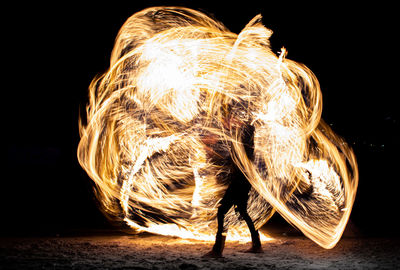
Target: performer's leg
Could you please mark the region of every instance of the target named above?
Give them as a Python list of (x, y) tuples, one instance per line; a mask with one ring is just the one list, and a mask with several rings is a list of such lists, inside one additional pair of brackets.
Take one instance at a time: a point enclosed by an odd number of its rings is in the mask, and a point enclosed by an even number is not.
[(261, 253), (263, 252), (260, 239), (258, 230), (256, 230), (253, 222), (247, 211), (247, 206), (246, 204), (242, 204), (239, 206), (238, 204), (238, 209), (240, 214), (245, 221), (250, 231), (252, 240), (252, 246), (248, 251), (248, 252), (257, 253)]
[(217, 225), (218, 223), (217, 235), (226, 233), (227, 232), (227, 228), (224, 228), (224, 219), (226, 214), (232, 206), (233, 204), (228, 203), (230, 204), (225, 204), (221, 205), (218, 209), (217, 216)]
[(204, 255), (203, 257), (210, 257), (217, 258), (222, 257), (222, 255), (225, 243), (227, 230), (224, 226), (224, 221), (225, 215), (229, 210), (232, 206), (232, 203), (228, 202), (228, 203), (224, 202), (218, 209), (217, 218), (218, 226), (215, 243), (211, 251)]
[(229, 210), (232, 205), (221, 205), (218, 210), (217, 216), (218, 228), (216, 236), (215, 244), (214, 245), (213, 250), (216, 254), (220, 254), (222, 257), (222, 253), (224, 248), (226, 237), (227, 231), (228, 229), (224, 227), (224, 219), (226, 214)]

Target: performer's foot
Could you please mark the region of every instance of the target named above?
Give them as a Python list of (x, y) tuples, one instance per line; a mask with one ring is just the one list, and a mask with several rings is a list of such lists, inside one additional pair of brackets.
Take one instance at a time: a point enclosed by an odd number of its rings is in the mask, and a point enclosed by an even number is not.
[(262, 246), (252, 246), (251, 248), (246, 251), (246, 253), (264, 253), (263, 248), (262, 250)]
[(213, 250), (211, 250), (211, 251), (203, 255), (202, 258), (220, 258), (224, 257), (222, 255), (222, 253), (216, 252)]
[(222, 254), (224, 249), (226, 237), (226, 235), (222, 234), (217, 234), (216, 237), (216, 239), (213, 247), (211, 251), (202, 256), (204, 258), (222, 258)]

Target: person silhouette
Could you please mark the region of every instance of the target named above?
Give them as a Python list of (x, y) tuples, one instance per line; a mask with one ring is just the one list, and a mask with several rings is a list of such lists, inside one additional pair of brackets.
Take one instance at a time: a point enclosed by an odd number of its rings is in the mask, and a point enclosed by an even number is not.
[[(211, 251), (205, 254), (204, 257), (218, 258), (222, 256), (228, 229), (224, 225), (224, 219), (227, 212), (234, 206), (236, 211), (237, 211), (246, 223), (251, 233), (252, 247), (246, 252), (257, 253), (261, 253), (263, 252), (258, 230), (257, 231), (252, 220), (247, 211), (247, 202), (248, 202), (251, 185), (246, 177), (240, 169), (235, 163), (231, 156), (225, 164), (230, 167), (228, 176), (229, 184), (228, 188), (227, 188), (218, 208), (217, 217), (217, 222), (218, 226), (214, 245)], [(247, 157), (251, 160), (253, 160), (254, 152), (254, 132), (255, 128), (248, 122), (241, 125), (241, 134), (240, 138), (245, 150)]]

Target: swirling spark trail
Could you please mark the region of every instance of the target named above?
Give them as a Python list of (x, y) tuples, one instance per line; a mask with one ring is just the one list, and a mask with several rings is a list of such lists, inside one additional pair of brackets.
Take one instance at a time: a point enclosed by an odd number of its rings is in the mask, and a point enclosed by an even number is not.
[[(321, 120), (322, 100), (319, 84), (313, 73), (305, 66), (285, 58), (285, 49), (278, 57), (270, 50), (269, 41), (272, 32), (261, 24), (261, 15), (256, 16), (239, 34), (232, 33), (222, 24), (197, 11), (178, 7), (156, 7), (146, 9), (131, 16), (122, 27), (117, 37), (108, 71), (93, 80), (90, 86), (86, 123), (80, 122), (81, 140), (78, 149), (79, 162), (96, 184), (97, 196), (107, 214), (125, 220), (133, 229), (188, 238), (212, 239), (216, 228), (216, 209), (228, 184), (225, 178), (227, 168), (219, 164), (212, 156), (232, 157), (252, 185), (248, 206), (249, 214), (259, 229), (276, 211), (323, 248), (332, 248), (340, 238), (350, 215), (358, 183), (357, 164), (352, 150)], [(255, 127), (254, 159), (249, 161), (240, 140), (243, 123), (250, 123)], [(246, 236), (242, 223), (232, 208), (225, 218), (231, 229), (227, 239), (241, 239)], [(235, 119), (228, 123), (227, 118)]]

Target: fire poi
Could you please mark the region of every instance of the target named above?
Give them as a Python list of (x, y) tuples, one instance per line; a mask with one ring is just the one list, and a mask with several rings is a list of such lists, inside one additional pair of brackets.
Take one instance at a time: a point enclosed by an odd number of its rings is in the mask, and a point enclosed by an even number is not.
[[(79, 162), (94, 182), (98, 199), (107, 215), (124, 220), (134, 230), (196, 239), (213, 240), (217, 227), (217, 209), (228, 185), (227, 168), (214, 160), (215, 155), (230, 157), (251, 184), (247, 206), (247, 211), (258, 230), (276, 212), (323, 248), (332, 248), (339, 241), (350, 215), (358, 184), (358, 170), (354, 154), (347, 144), (321, 119), (322, 103), (321, 91), (315, 75), (305, 66), (285, 58), (285, 48), (277, 55), (270, 50), (269, 41), (272, 31), (263, 26), (260, 14), (251, 20), (239, 34), (232, 33), (221, 23), (197, 11), (180, 7), (153, 7), (136, 13), (127, 20), (118, 33), (107, 72), (95, 78), (90, 86), (86, 121), (81, 121), (80, 130), (81, 140), (78, 149)], [(228, 228), (228, 240), (250, 240), (250, 235), (244, 223), (232, 207), (225, 216), (225, 223)], [(244, 123), (254, 128), (254, 153), (250, 160), (241, 139)]]

